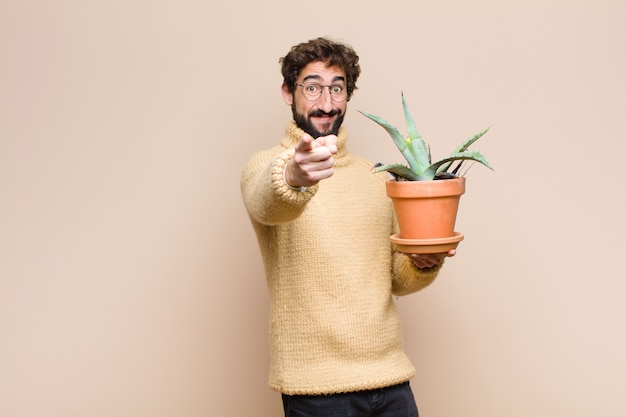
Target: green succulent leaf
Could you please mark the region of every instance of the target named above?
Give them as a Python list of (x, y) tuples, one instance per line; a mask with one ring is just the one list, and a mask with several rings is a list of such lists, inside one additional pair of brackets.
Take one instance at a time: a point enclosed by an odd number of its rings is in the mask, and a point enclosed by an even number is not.
[(398, 129), (380, 117), (360, 111), (359, 112), (385, 129), (392, 138), (397, 147), (405, 158), (413, 171), (420, 172), (424, 170), (427, 166), (419, 163), (418, 159), (414, 155), (409, 141), (402, 135)]
[(462, 152), (466, 150), (475, 142), (485, 134), (489, 131), (490, 127), (489, 127), (484, 130), (472, 136), (467, 139), (457, 147), (454, 152)]
[(395, 164), (391, 164), (377, 167), (373, 169), (373, 172), (380, 172), (387, 171), (397, 175), (411, 181), (418, 181), (423, 180), (421, 176), (417, 174), (407, 166), (402, 164), (397, 163)]
[[(464, 141), (453, 151), (452, 155), (460, 153), (465, 151), (475, 142), (485, 134), (489, 131), (490, 127), (470, 137)], [(438, 171), (439, 172), (447, 171), (451, 165), (455, 161), (452, 160), (442, 165)], [(487, 167), (491, 168), (488, 164)]]
[(425, 171), (421, 176), (434, 178), (437, 173), (445, 171), (445, 167), (455, 161), (462, 160), (469, 160), (473, 161), (478, 162), (490, 169), (493, 169), (485, 158), (480, 152), (476, 151), (464, 151), (462, 152), (454, 153), (446, 158), (434, 163), (430, 166)]
[(408, 135), (411, 141), (411, 152), (418, 162), (422, 171), (431, 164), (430, 153), (427, 145), (421, 137), (418, 132), (416, 125), (407, 105), (404, 95), (402, 93), (402, 102)]

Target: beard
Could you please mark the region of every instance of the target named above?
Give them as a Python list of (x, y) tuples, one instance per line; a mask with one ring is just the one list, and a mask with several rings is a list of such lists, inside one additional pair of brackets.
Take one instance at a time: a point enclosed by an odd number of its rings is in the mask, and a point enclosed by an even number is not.
[[(295, 105), (292, 105), (292, 111), (294, 120), (298, 127), (315, 139), (321, 136), (333, 135), (337, 135), (344, 118), (345, 114), (342, 114), (339, 109), (334, 109), (327, 113), (320, 110), (314, 110), (310, 112), (305, 116), (296, 112)], [(329, 128), (323, 131), (316, 130), (311, 121), (311, 117), (316, 117), (327, 116), (332, 117), (338, 114), (338, 116)]]

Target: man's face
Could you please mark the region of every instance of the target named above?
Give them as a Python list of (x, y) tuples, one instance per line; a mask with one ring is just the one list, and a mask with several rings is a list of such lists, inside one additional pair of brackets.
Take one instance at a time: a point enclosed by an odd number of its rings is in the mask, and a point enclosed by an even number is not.
[(300, 73), (295, 88), (293, 95), (288, 92), (287, 87), (283, 85), (282, 90), (284, 102), (291, 106), (294, 120), (299, 127), (314, 138), (331, 134), (336, 135), (345, 115), (347, 100), (336, 102), (331, 99), (329, 88), (323, 87), (321, 96), (315, 100), (311, 101), (304, 96), (302, 85), (310, 82), (314, 82), (324, 86), (336, 85), (346, 87), (346, 76), (341, 68), (334, 66), (328, 66), (322, 62), (312, 62), (303, 68)]

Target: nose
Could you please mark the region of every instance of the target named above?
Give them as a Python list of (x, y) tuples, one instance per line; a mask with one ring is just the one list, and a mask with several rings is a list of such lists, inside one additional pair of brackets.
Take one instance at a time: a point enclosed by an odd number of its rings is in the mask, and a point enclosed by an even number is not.
[(333, 106), (329, 87), (323, 87), (322, 89), (322, 93), (319, 99), (318, 100), (318, 105), (319, 109), (325, 112), (330, 112), (333, 108)]

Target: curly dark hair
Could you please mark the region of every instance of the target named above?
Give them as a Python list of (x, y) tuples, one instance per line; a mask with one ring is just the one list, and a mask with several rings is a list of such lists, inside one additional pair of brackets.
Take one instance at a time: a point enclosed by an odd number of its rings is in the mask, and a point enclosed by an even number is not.
[(283, 77), (283, 81), (289, 92), (293, 94), (296, 82), (301, 70), (307, 65), (312, 62), (323, 62), (330, 66), (336, 66), (342, 69), (346, 75), (346, 83), (348, 94), (348, 101), (357, 88), (356, 83), (358, 77), (360, 73), (359, 57), (351, 46), (331, 40), (327, 38), (321, 37), (293, 46), (288, 54), (278, 60), (282, 65), (281, 70)]

